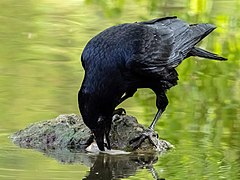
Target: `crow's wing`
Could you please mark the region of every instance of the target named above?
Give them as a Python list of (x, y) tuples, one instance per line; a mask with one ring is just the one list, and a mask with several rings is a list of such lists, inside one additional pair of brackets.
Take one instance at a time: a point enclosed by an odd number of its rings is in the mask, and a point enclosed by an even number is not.
[(208, 24), (194, 24), (190, 25), (176, 17), (166, 17), (168, 18), (155, 19), (150, 21), (137, 23), (145, 27), (141, 38), (141, 46), (139, 51), (135, 53), (128, 65), (134, 70), (140, 73), (145, 73), (155, 75), (165, 76), (168, 70), (177, 67), (188, 55), (188, 54), (194, 46), (212, 31), (216, 28), (214, 25)]

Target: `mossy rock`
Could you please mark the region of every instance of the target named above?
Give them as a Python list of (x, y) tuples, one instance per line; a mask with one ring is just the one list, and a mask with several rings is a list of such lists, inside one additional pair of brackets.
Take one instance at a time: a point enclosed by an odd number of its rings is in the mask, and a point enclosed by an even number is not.
[[(85, 151), (86, 147), (93, 141), (91, 132), (87, 126), (83, 122), (81, 116), (74, 114), (65, 114), (63, 115), (59, 115), (57, 118), (45, 121), (38, 122), (31, 125), (22, 130), (20, 130), (11, 136), (13, 142), (17, 145), (24, 148), (31, 148), (40, 150), (63, 149), (69, 149), (81, 151)], [(164, 152), (174, 147), (167, 141), (158, 139), (156, 135), (153, 139), (155, 146), (146, 139), (141, 145), (138, 149), (133, 149), (129, 142), (133, 139), (139, 136), (143, 131), (148, 129), (137, 122), (136, 118), (126, 115), (115, 115), (113, 118), (112, 128), (110, 134), (111, 148), (119, 150), (141, 152)]]

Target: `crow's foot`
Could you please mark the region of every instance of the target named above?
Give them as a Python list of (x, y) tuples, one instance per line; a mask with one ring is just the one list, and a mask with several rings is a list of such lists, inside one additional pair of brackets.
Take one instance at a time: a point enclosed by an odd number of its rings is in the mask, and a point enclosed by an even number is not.
[(113, 116), (117, 114), (118, 115), (125, 115), (126, 113), (125, 109), (121, 108), (117, 108), (119, 109), (115, 109), (113, 113)]
[(151, 144), (157, 148), (157, 146), (155, 142), (154, 141), (157, 137), (158, 139), (158, 134), (153, 131), (153, 130), (148, 129), (146, 130), (139, 136), (131, 140), (129, 143), (133, 149), (134, 150), (140, 147), (143, 142), (147, 139), (148, 139)]

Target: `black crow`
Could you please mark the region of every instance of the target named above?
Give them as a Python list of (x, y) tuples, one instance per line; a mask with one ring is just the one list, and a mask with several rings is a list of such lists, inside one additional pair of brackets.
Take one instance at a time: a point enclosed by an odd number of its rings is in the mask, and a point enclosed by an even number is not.
[[(110, 150), (109, 134), (113, 114), (115, 109), (121, 102), (134, 95), (138, 88), (151, 88), (156, 95), (156, 105), (158, 110), (149, 128), (149, 132), (144, 132), (142, 136), (135, 139), (132, 141), (138, 141), (138, 145), (146, 138), (151, 139), (151, 134), (157, 121), (158, 120), (168, 104), (168, 100), (166, 96), (166, 91), (177, 84), (178, 74), (175, 68), (186, 58), (190, 56), (197, 56), (210, 59), (221, 60), (227, 60), (227, 59), (197, 47), (194, 46), (199, 42), (216, 28), (214, 25), (205, 23), (201, 24), (189, 24), (175, 17), (165, 17), (144, 22), (128, 23), (111, 27), (98, 34), (88, 42), (82, 54), (81, 59), (85, 74), (78, 96), (79, 107), (85, 124), (92, 130), (99, 149), (104, 151), (104, 145)], [(104, 136), (107, 140), (104, 144)]]

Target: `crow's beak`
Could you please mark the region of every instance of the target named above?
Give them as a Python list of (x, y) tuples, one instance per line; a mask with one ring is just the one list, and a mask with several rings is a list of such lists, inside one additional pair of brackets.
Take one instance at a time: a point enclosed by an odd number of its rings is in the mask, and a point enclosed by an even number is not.
[(104, 133), (102, 129), (98, 130), (93, 130), (93, 134), (94, 134), (97, 145), (99, 149), (99, 150), (104, 151), (105, 150), (104, 147)]
[[(98, 146), (99, 150), (104, 151), (105, 149), (104, 147), (106, 146), (109, 150), (111, 149), (110, 144), (109, 134), (111, 127), (111, 119), (109, 120), (105, 118), (107, 117), (100, 116), (98, 119), (97, 123), (97, 127), (94, 129), (92, 129), (92, 131), (95, 137), (96, 142)], [(106, 140), (107, 143), (104, 142), (104, 138), (105, 136)]]

